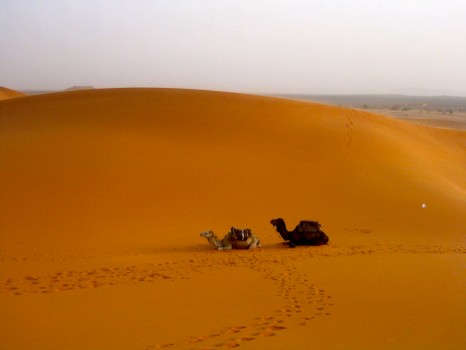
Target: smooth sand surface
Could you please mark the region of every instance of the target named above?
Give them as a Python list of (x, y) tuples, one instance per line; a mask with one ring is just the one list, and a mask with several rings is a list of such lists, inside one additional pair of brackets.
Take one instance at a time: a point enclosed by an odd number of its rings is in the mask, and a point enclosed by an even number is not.
[[(306, 102), (248, 95), (177, 89), (106, 89), (55, 93), (2, 100), (0, 108), (0, 349), (215, 349), (239, 347), (247, 349), (463, 349), (466, 344), (465, 234), (466, 230), (466, 131), (427, 127), (364, 112)], [(287, 248), (269, 221), (283, 216), (290, 230), (301, 220), (318, 220), (331, 240), (329, 246)], [(261, 238), (262, 247), (254, 250), (216, 251), (198, 233), (211, 228), (221, 237), (232, 227), (248, 227)]]
[(27, 96), (24, 93), (14, 90), (3, 87), (0, 86), (0, 101), (3, 100), (20, 97)]

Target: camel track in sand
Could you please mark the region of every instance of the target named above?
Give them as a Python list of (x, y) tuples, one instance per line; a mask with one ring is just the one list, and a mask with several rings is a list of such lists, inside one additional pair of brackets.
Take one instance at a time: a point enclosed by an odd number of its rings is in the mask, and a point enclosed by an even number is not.
[(20, 297), (26, 294), (39, 294), (56, 293), (88, 288), (113, 287), (126, 284), (153, 283), (160, 283), (193, 278), (193, 273), (203, 273), (213, 269), (232, 268), (250, 268), (255, 270), (264, 278), (270, 280), (279, 287), (280, 293), (279, 297), (286, 303), (286, 307), (271, 311), (269, 315), (260, 315), (250, 322), (242, 325), (233, 325), (200, 335), (195, 335), (187, 339), (182, 340), (174, 339), (172, 343), (149, 345), (146, 349), (160, 349), (174, 345), (178, 348), (192, 348), (199, 349), (199, 346), (215, 340), (214, 348), (227, 348), (238, 347), (241, 343), (252, 341), (257, 338), (274, 336), (278, 332), (286, 330), (290, 322), (298, 322), (302, 327), (315, 318), (329, 314), (327, 309), (332, 305), (329, 297), (324, 290), (319, 289), (294, 267), (286, 265), (286, 256), (275, 257), (269, 252), (262, 252), (258, 251), (251, 254), (235, 254), (238, 252), (227, 252), (207, 251), (203, 253), (194, 253), (190, 259), (167, 263), (105, 267), (84, 271), (61, 271), (51, 274), (34, 276), (30, 275), (15, 279), (9, 278), (0, 283), (0, 292), (7, 293), (14, 297)]
[[(184, 349), (203, 349), (234, 348), (261, 338), (274, 336), (293, 327), (310, 327), (316, 319), (330, 315), (334, 301), (329, 292), (314, 284), (311, 276), (301, 273), (293, 263), (311, 258), (321, 259), (334, 257), (392, 253), (399, 254), (427, 254), (466, 253), (466, 249), (460, 245), (441, 246), (437, 245), (399, 245), (383, 246), (373, 245), (369, 246), (357, 245), (342, 248), (332, 247), (303, 247), (292, 250), (282, 247), (270, 247), (253, 251), (236, 252), (198, 251), (189, 253), (189, 258), (183, 257), (188, 253), (180, 253), (181, 260), (163, 263), (155, 263), (133, 264), (95, 268), (87, 270), (68, 270), (42, 275), (27, 275), (20, 278), (8, 278), (0, 282), (0, 293), (6, 293), (13, 297), (19, 297), (29, 294), (59, 293), (89, 288), (116, 287), (123, 285), (149, 283), (168, 283), (196, 278), (196, 273), (204, 274), (214, 270), (242, 268), (253, 269), (263, 278), (275, 284), (279, 292), (277, 296), (285, 306), (272, 310), (267, 314), (260, 315), (239, 325), (214, 326), (205, 333), (191, 336), (184, 339), (174, 339), (169, 343), (147, 344), (146, 350), (169, 348)], [(104, 256), (87, 258), (97, 263)], [(9, 261), (4, 256), (2, 262)], [(37, 257), (28, 259), (41, 259)]]
[(346, 128), (347, 137), (346, 148), (345, 159), (349, 156), (352, 144), (353, 144), (354, 132), (354, 125), (353, 116), (349, 113), (346, 117), (345, 130)]

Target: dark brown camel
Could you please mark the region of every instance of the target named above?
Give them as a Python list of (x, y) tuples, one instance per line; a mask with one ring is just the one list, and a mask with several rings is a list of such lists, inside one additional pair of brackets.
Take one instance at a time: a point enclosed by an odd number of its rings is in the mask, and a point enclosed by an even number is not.
[(287, 241), (290, 247), (294, 247), (297, 245), (323, 245), (328, 243), (329, 239), (327, 235), (320, 229), (321, 225), (316, 221), (301, 221), (296, 227), (293, 231), (288, 231), (286, 227), (285, 221), (281, 218), (271, 220), (271, 224), (275, 227), (277, 231), (284, 240)]

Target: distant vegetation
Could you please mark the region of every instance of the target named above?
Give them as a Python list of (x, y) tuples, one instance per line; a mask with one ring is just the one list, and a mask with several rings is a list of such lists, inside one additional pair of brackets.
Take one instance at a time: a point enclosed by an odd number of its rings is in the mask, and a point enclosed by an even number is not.
[(406, 111), (417, 110), (429, 112), (437, 112), (447, 114), (452, 114), (455, 112), (462, 112), (466, 111), (466, 97), (444, 96), (419, 96), (397, 95), (290, 95), (283, 94), (274, 96), (295, 99), (306, 100), (351, 108), (370, 109), (385, 109), (395, 111)]

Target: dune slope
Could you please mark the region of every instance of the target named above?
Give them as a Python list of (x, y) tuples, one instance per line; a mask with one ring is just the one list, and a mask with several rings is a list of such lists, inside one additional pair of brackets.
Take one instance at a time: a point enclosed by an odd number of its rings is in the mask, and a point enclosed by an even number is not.
[(3, 100), (20, 97), (27, 96), (24, 93), (10, 89), (3, 87), (0, 86), (0, 101)]
[(250, 227), (257, 232), (271, 232), (270, 218), (283, 217), (293, 227), (299, 219), (318, 219), (333, 238), (349, 238), (348, 228), (359, 227), (374, 235), (388, 235), (395, 241), (401, 239), (459, 239), (466, 225), (466, 137), (464, 132), (428, 128), (357, 111), (310, 103), (246, 95), (198, 91), (161, 89), (111, 89), (57, 93), (4, 101), (0, 105), (0, 161), (2, 165), (0, 210), (2, 214), (1, 245), (10, 249), (74, 249), (78, 246), (109, 249), (148, 248), (177, 242), (188, 245), (199, 240), (198, 232), (210, 228), (223, 233), (232, 225)]

